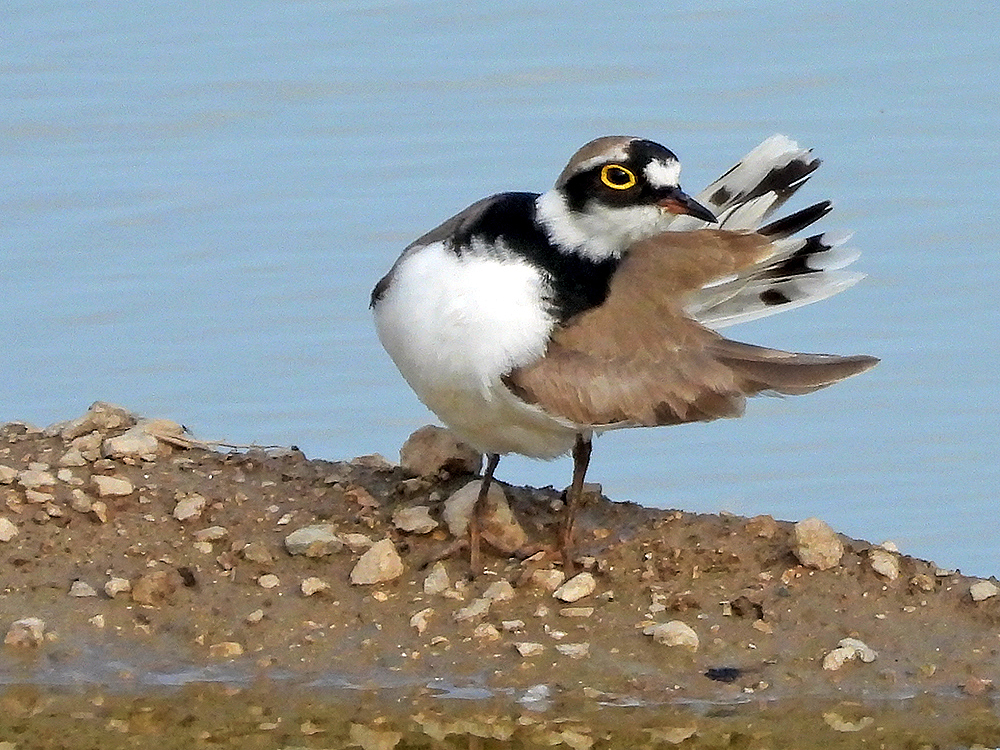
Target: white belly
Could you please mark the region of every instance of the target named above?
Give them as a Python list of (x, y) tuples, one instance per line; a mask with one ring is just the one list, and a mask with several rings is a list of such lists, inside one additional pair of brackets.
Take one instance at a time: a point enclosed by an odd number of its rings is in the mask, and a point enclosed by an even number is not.
[(512, 256), (488, 256), (474, 251), (460, 257), (440, 243), (433, 243), (405, 256), (395, 270), (391, 283), (375, 307), (375, 323), (381, 342), (417, 396), (457, 434), (480, 451), (494, 453), (516, 453), (547, 459), (563, 454), (572, 447), (578, 427), (516, 398), (501, 382), (501, 376), (543, 356), (555, 321), (539, 302), (546, 286), (537, 268)]

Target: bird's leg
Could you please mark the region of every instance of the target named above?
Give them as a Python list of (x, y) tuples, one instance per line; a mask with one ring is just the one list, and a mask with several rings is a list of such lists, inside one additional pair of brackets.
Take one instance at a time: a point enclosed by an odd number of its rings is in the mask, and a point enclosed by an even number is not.
[(572, 575), (574, 568), (573, 560), (575, 515), (582, 496), (585, 476), (590, 460), (592, 444), (590, 436), (578, 434), (572, 452), (574, 465), (572, 482), (566, 497), (561, 543), (564, 570), (567, 576)]
[(485, 513), (487, 497), (493, 478), (494, 473), (500, 459), (500, 454), (490, 453), (487, 456), (487, 463), (478, 494), (470, 516), (469, 523), (470, 567), (473, 575), (479, 575), (482, 571), (480, 548), (480, 539), (481, 535), (480, 524), (482, 514)]

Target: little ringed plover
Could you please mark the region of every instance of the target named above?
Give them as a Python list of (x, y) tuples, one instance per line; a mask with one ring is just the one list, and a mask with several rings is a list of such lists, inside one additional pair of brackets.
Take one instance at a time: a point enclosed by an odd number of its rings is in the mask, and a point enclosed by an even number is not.
[(694, 199), (680, 189), (678, 157), (660, 144), (634, 137), (612, 136), (595, 139), (578, 150), (547, 193), (506, 192), (480, 200), (410, 244), (374, 289), (370, 300), (380, 341), (417, 396), (459, 437), (488, 457), (470, 527), (471, 569), (480, 570), (479, 517), (500, 456), (511, 452), (546, 460), (571, 452), (574, 463), (560, 539), (565, 568), (572, 569), (574, 522), (595, 434), (614, 428), (667, 425), (741, 416), (746, 397), (764, 392), (802, 395), (874, 367), (874, 357), (792, 353), (736, 342), (717, 334), (716, 328), (811, 303), (847, 288), (862, 276), (840, 270), (857, 256), (843, 248), (843, 239), (822, 234), (793, 237), (831, 210), (826, 200), (764, 224), (820, 164), (809, 152), (781, 135), (768, 139)]

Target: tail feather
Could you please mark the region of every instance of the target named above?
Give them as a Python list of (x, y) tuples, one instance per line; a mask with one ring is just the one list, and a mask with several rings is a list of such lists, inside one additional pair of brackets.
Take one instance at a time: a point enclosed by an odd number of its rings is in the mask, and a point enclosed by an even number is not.
[(721, 338), (713, 350), (715, 357), (744, 379), (742, 389), (748, 394), (771, 392), (787, 395), (805, 394), (825, 387), (870, 369), (880, 362), (877, 358), (865, 355), (846, 356), (789, 352), (751, 345)]
[[(718, 279), (688, 298), (687, 313), (703, 325), (718, 328), (797, 308), (839, 293), (861, 280), (865, 275), (841, 270), (858, 257), (858, 253), (844, 246), (847, 238), (823, 233), (803, 238), (793, 236), (812, 225), (832, 210), (831, 201), (822, 201), (765, 223), (805, 183), (821, 163), (811, 152), (785, 136), (776, 135), (767, 139), (698, 195), (697, 199), (716, 213), (722, 230), (758, 232), (772, 241), (774, 250), (770, 257), (725, 279)], [(689, 230), (705, 226), (704, 222), (689, 216), (678, 216), (671, 221), (668, 230)]]
[(765, 226), (760, 227), (757, 232), (765, 236), (775, 239), (781, 239), (789, 237), (816, 222), (832, 210), (832, 201), (825, 200), (776, 220)]

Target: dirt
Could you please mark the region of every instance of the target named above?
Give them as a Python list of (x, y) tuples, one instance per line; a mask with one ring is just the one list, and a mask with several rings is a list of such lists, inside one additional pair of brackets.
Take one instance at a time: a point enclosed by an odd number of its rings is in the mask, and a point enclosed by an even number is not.
[[(425, 504), (439, 521), (442, 501), (473, 477), (464, 474), (416, 478), (374, 456), (341, 463), (308, 459), (295, 449), (218, 449), (183, 440), (160, 439), (151, 455), (62, 461), (89, 424), (43, 430), (19, 423), (0, 427), (0, 515), (17, 531), (1, 545), (0, 636), (25, 617), (44, 620), (43, 636), (0, 647), (0, 747), (56, 747), (49, 740), (72, 725), (80, 747), (108, 747), (171, 728), (159, 745), (229, 747), (338, 746), (437, 746), (427, 738), (468, 737), (509, 746), (660, 746), (681, 741), (713, 748), (736, 731), (771, 742), (834, 747), (844, 738), (885, 745), (886, 736), (957, 745), (1000, 744), (996, 681), (1000, 679), (1000, 595), (974, 602), (971, 578), (895, 553), (899, 574), (894, 579), (873, 569), (870, 543), (841, 536), (845, 551), (838, 564), (824, 571), (798, 562), (791, 522), (648, 509), (591, 495), (578, 520), (579, 562), (597, 581), (594, 592), (574, 603), (561, 602), (531, 574), (561, 567), (554, 545), (561, 491), (504, 486), (512, 508), (538, 553), (526, 559), (486, 552), (487, 572), (472, 580), (462, 553), (442, 560), (451, 584), (441, 593), (424, 593), (429, 563), (454, 541), (441, 526), (427, 534), (403, 533), (391, 521), (398, 508)], [(319, 557), (288, 554), (284, 539), (294, 530), (322, 521), (343, 538), (390, 539), (403, 562), (402, 575), (376, 585), (351, 585), (350, 573), (365, 550), (361, 539)], [(513, 585), (513, 598), (493, 601), (485, 615), (458, 622), (455, 615), (501, 578)], [(643, 633), (651, 624), (681, 621), (697, 635), (698, 647), (668, 646)], [(832, 670), (823, 661), (848, 636), (874, 650), (875, 660), (852, 659)], [(94, 475), (126, 479), (133, 492), (101, 496)], [(82, 435), (93, 447), (131, 426), (127, 421)], [(301, 587), (307, 578), (329, 584), (308, 597)], [(177, 518), (179, 502), (194, 509), (184, 521)], [(112, 578), (132, 589), (104, 588)], [(426, 609), (421, 629), (410, 618)]]

